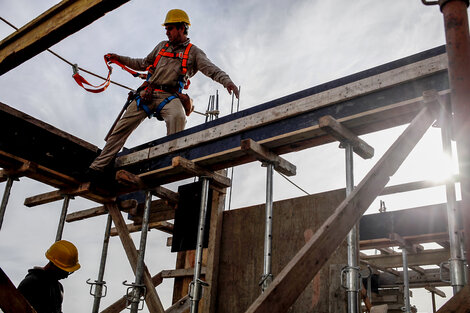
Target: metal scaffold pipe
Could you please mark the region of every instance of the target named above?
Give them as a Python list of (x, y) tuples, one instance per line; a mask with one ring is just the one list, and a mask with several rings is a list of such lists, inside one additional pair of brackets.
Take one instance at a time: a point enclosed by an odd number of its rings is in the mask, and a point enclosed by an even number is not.
[(274, 165), (268, 162), (266, 166), (267, 168), (266, 193), (265, 220), (264, 260), (263, 267), (263, 275), (261, 280), (262, 290), (264, 292), (272, 281), (273, 276), (271, 272), (272, 262), (272, 235), (273, 200), (273, 177)]
[(13, 182), (15, 179), (11, 177), (8, 177), (3, 196), (0, 208), (0, 229), (1, 229), (3, 222), (4, 215), (6, 211), (6, 209), (10, 194), (13, 183)]
[(141, 297), (145, 298), (145, 287), (143, 283), (143, 276), (145, 265), (144, 263), (148, 229), (150, 212), (152, 197), (151, 191), (146, 191), (146, 196), (145, 205), (142, 224), (140, 244), (135, 276), (135, 282), (133, 290), (133, 295), (131, 307), (131, 312), (135, 313), (139, 310), (139, 306), (141, 299)]
[(410, 296), (409, 281), (408, 268), (408, 264), (407, 251), (405, 247), (402, 247), (402, 251), (403, 269), (404, 292), (404, 299), (405, 307), (401, 309), (406, 313), (411, 313)]
[[(347, 238), (348, 254), (347, 288), (348, 302), (348, 313), (359, 313), (359, 278), (358, 255), (358, 232), (357, 225), (355, 225), (348, 234)], [(353, 161), (353, 147), (349, 144), (345, 144), (346, 175), (346, 196), (353, 192), (354, 186)]]
[(469, 0), (448, 0), (446, 1), (440, 1), (440, 8), (444, 17), (446, 44), (449, 66), (449, 79), (451, 90), (451, 99), (455, 118), (454, 123), (454, 128), (457, 145), (457, 151), (459, 162), (459, 168), (461, 185), (463, 217), (465, 232), (466, 256), (468, 265), (470, 262), (470, 201), (470, 145), (468, 141), (468, 135), (470, 132), (470, 99), (470, 88), (468, 87), (470, 82), (470, 40), (467, 8), (469, 5)]
[(206, 177), (201, 177), (202, 187), (200, 207), (199, 224), (197, 236), (197, 242), (195, 260), (195, 264), (193, 280), (191, 283), (190, 288), (189, 294), (190, 298), (190, 313), (198, 313), (198, 308), (199, 302), (202, 297), (202, 285), (208, 285), (200, 279), (202, 267), (202, 262), (203, 244), (205, 228), (205, 223), (207, 212), (209, 189), (209, 179)]
[(58, 241), (62, 239), (63, 232), (64, 226), (69, 204), (71, 196), (65, 194), (63, 204), (59, 221), (59, 223), (56, 235), (55, 241)]
[[(453, 295), (457, 294), (462, 289), (465, 284), (464, 261), (462, 251), (460, 236), (460, 232), (458, 228), (458, 219), (456, 197), (455, 182), (449, 180), (446, 184), (447, 210), (448, 226), (450, 249), (450, 261), (449, 259), (451, 284), (453, 288)], [(450, 161), (452, 158), (451, 133), (450, 135), (451, 127), (449, 113), (443, 110), (444, 113), (441, 119), (441, 134), (443, 151)]]
[[(112, 222), (112, 218), (110, 214), (108, 214), (103, 243), (99, 271), (97, 280), (93, 283), (97, 286), (93, 295), (94, 299), (92, 313), (98, 313), (100, 305), (101, 298), (105, 296), (102, 291), (103, 291), (103, 287), (107, 288), (106, 287), (104, 279), (104, 275), (107, 257), (110, 235), (111, 226)], [(106, 290), (105, 293), (106, 295)]]

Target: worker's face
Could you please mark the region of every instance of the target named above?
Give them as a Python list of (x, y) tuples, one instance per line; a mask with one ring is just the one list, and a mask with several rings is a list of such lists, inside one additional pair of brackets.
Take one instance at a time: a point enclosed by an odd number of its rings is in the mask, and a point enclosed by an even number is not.
[(167, 36), (169, 41), (172, 43), (179, 43), (184, 41), (185, 40), (184, 31), (184, 27), (177, 28), (176, 25), (172, 24), (167, 24), (169, 25), (165, 25), (166, 33)]

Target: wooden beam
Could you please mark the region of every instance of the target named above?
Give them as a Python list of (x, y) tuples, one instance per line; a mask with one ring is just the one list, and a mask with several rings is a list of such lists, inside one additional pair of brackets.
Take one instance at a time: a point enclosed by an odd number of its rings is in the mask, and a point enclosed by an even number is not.
[(166, 188), (161, 186), (158, 186), (152, 189), (152, 194), (160, 198), (161, 199), (168, 201), (168, 202), (173, 204), (177, 204), (179, 200), (179, 194), (176, 192), (174, 192)]
[[(435, 233), (420, 235), (407, 236), (403, 236), (403, 238), (411, 243), (423, 243), (436, 242), (446, 240), (448, 240), (448, 233), (440, 232), (442, 233)], [(388, 238), (377, 238), (379, 239), (363, 240), (360, 241), (360, 249), (363, 250), (372, 249), (376, 249), (395, 246), (398, 245), (393, 241)]]
[(180, 168), (189, 173), (195, 176), (205, 176), (209, 178), (211, 182), (222, 188), (226, 187), (230, 187), (231, 182), (229, 178), (225, 176), (216, 173), (197, 165), (193, 162), (182, 157), (175, 157), (172, 161), (172, 166), (175, 168)]
[[(214, 153), (221, 152), (214, 150), (215, 146), (208, 150), (205, 145), (212, 141), (222, 143), (221, 139), (225, 138), (234, 144), (222, 150), (235, 149), (236, 138), (246, 139), (251, 138), (277, 154), (282, 154), (276, 149), (281, 141), (286, 146), (290, 145), (290, 151), (294, 151), (295, 142), (305, 140), (308, 135), (304, 132), (294, 139), (295, 133), (304, 127), (320, 136), (325, 134), (318, 126), (316, 122), (321, 116), (331, 115), (341, 123), (349, 121), (349, 117), (359, 118), (359, 111), (361, 106), (359, 97), (368, 97), (373, 93), (390, 92), (392, 87), (406, 88), (404, 83), (413, 81), (414, 90), (409, 91), (417, 92), (416, 97), (421, 96), (423, 90), (431, 89), (429, 85), (420, 90), (417, 86), (415, 80), (444, 71), (447, 67), (447, 56), (443, 54), (435, 55), (418, 61), (409, 59), (405, 62), (393, 62), (377, 68), (373, 71), (367, 71), (309, 89), (245, 111), (232, 115), (230, 120), (225, 123), (207, 123), (207, 129), (195, 128), (192, 134), (189, 129), (171, 140), (160, 139), (149, 145), (130, 150), (129, 154), (117, 158), (116, 165), (122, 167), (154, 159), (162, 160), (164, 155), (197, 146)], [(389, 116), (385, 116), (382, 112), (373, 118), (370, 117), (344, 124), (358, 135), (364, 134), (358, 128), (377, 120), (387, 123), (393, 121)], [(390, 93), (380, 96), (374, 94), (366, 103), (377, 105), (386, 98), (391, 97)], [(401, 98), (398, 102), (411, 100), (401, 97), (410, 93), (392, 92)], [(269, 127), (260, 132), (256, 132), (256, 137), (241, 134), (248, 132), (253, 135), (256, 130), (269, 125)], [(202, 156), (190, 159), (196, 162), (202, 160)], [(401, 123), (407, 123), (410, 119), (401, 119)], [(348, 100), (355, 99), (353, 107)], [(419, 110), (419, 106), (413, 106), (413, 110)], [(306, 118), (315, 116), (315, 121)], [(346, 112), (350, 108), (349, 114), (337, 114)], [(443, 51), (439, 48), (432, 53)], [(289, 132), (285, 127), (292, 127)], [(299, 120), (293, 119), (300, 116)], [(393, 123), (400, 121), (395, 119)], [(341, 105), (346, 104), (347, 108)], [(289, 119), (289, 123), (284, 122)]]
[(113, 10), (129, 0), (117, 0), (113, 1), (105, 0), (64, 0), (48, 10), (0, 42), (0, 76), (22, 63), (38, 54), (70, 35), (81, 29), (101, 17), (106, 13)]
[(203, 307), (203, 313), (211, 313), (216, 312), (217, 304), (217, 296), (218, 288), (220, 255), (222, 236), (223, 217), (225, 204), (225, 192), (214, 191), (212, 197), (210, 222), (209, 231), (209, 240), (208, 247), (207, 266), (208, 270), (204, 280), (210, 285), (205, 288), (206, 295), (203, 299), (204, 302)]
[(343, 144), (348, 144), (352, 146), (354, 152), (356, 153), (364, 159), (368, 159), (374, 157), (374, 148), (361, 139), (350, 130), (331, 116), (327, 115), (320, 118), (319, 121), (319, 126), (324, 130), (331, 135), (337, 140)]
[(252, 305), (247, 309), (245, 313), (277, 313), (286, 312), (344, 239), (349, 231), (359, 220), (361, 216), (383, 189), (387, 183), (420, 139), (435, 120), (436, 110), (436, 100), (428, 103), (382, 157), (353, 191), (337, 208), (313, 236), (272, 282), (266, 291), (258, 297)]
[(446, 294), (441, 290), (437, 288), (430, 286), (428, 286), (424, 288), (434, 294), (436, 294), (443, 298), (446, 298)]
[(21, 167), (10, 169), (5, 169), (0, 171), (0, 182), (2, 182), (6, 181), (8, 177), (12, 177), (17, 178), (28, 175), (29, 174), (37, 171), (37, 164), (35, 164), (29, 161), (22, 163)]
[[(174, 225), (172, 223), (166, 222), (149, 222), (149, 226), (148, 224), (149, 229), (156, 229), (169, 234), (173, 234)], [(142, 225), (127, 224), (127, 228), (130, 234), (131, 233), (141, 231), (142, 227)], [(110, 236), (117, 236), (118, 234), (118, 230), (114, 227), (112, 227), (110, 232)]]
[(117, 171), (115, 176), (118, 183), (125, 186), (130, 187), (135, 190), (139, 190), (146, 189), (146, 185), (145, 184), (139, 176), (129, 172), (125, 170), (121, 170)]
[[(134, 273), (136, 272), (138, 256), (138, 253), (136, 249), (121, 213), (115, 203), (109, 203), (105, 205), (105, 206), (109, 213), (112, 217), (114, 225), (118, 229), (118, 233), (127, 256), (130, 264)], [(147, 267), (145, 267), (143, 275), (143, 280), (145, 285), (147, 289), (147, 295), (145, 299), (147, 305), (150, 312), (163, 313), (164, 311), (162, 304), (155, 289), (153, 282)]]
[(4, 272), (2, 268), (0, 268), (0, 308), (2, 312), (9, 313), (14, 313), (18, 312), (27, 313), (37, 313), (34, 309), (24, 297), (17, 289), (6, 274)]
[[(100, 312), (103, 313), (118, 313), (122, 311), (126, 308), (127, 304), (127, 298), (128, 297), (124, 296), (112, 304), (102, 311)], [(155, 287), (159, 286), (163, 281), (162, 272), (161, 272), (156, 275), (152, 277), (152, 282)]]
[(392, 233), (388, 236), (390, 236), (390, 240), (395, 243), (403, 249), (405, 249), (410, 253), (417, 253), (424, 250), (424, 247), (420, 245), (416, 244), (412, 244), (396, 233)]
[[(427, 250), (417, 253), (408, 253), (408, 266), (415, 266), (430, 265), (439, 264), (444, 261), (448, 260), (450, 255), (449, 250), (441, 249), (435, 249), (431, 250)], [(362, 258), (372, 264), (379, 265), (384, 268), (389, 268), (402, 267), (402, 257), (401, 252), (400, 254), (386, 255), (372, 255)]]
[[(183, 268), (181, 269), (167, 270), (163, 270), (162, 273), (162, 277), (165, 278), (169, 278), (184, 277), (193, 276), (194, 274), (194, 268)], [(202, 275), (206, 275), (207, 271), (206, 267), (204, 265), (201, 269), (201, 273)]]
[(454, 296), (441, 307), (436, 313), (466, 313), (470, 312), (470, 285), (467, 284)]
[(24, 202), (24, 206), (31, 207), (48, 203), (61, 200), (65, 195), (74, 196), (78, 196), (83, 195), (90, 192), (90, 183), (83, 183), (77, 188), (70, 189), (64, 190), (57, 190), (26, 198)]
[[(88, 209), (67, 214), (66, 218), (66, 222), (73, 222), (101, 215), (108, 214), (108, 212), (104, 205)], [(138, 203), (136, 199), (128, 199), (130, 200), (125, 200), (117, 202), (118, 208), (122, 211), (127, 212), (137, 207)]]
[(266, 162), (274, 164), (274, 169), (283, 174), (288, 176), (292, 176), (296, 175), (296, 166), (256, 142), (251, 139), (246, 139), (241, 141), (241, 149), (247, 153), (253, 156), (258, 160), (262, 162)]
[(449, 180), (439, 180), (441, 181), (427, 180), (419, 181), (407, 183), (391, 186), (385, 187), (381, 195), (387, 195), (399, 193), (412, 191), (439, 186), (445, 185), (449, 181), (455, 182), (459, 182), (460, 180), (458, 176), (454, 176)]

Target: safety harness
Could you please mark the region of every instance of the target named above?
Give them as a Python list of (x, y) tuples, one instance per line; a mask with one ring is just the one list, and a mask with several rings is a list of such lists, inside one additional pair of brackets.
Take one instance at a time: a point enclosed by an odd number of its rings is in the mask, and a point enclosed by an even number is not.
[[(176, 53), (165, 51), (169, 47), (169, 43), (167, 42), (164, 47), (160, 50), (155, 59), (153, 64), (146, 69), (148, 73), (147, 76), (147, 83), (150, 78), (154, 72), (159, 62), (162, 57), (175, 58), (182, 60), (182, 70), (179, 76), (178, 81), (178, 88), (177, 93), (181, 93), (183, 89), (187, 89), (189, 86), (189, 80), (185, 83), (184, 79), (187, 72), (187, 64), (189, 56), (189, 52), (192, 46), (191, 42), (186, 46), (185, 51)], [(148, 118), (155, 117), (159, 120), (163, 120), (160, 113), (164, 106), (174, 99), (179, 97), (176, 93), (166, 98), (156, 107), (155, 111), (151, 111), (146, 104), (144, 104), (139, 94), (135, 99), (138, 108), (142, 108), (147, 114)], [(165, 90), (157, 88), (152, 88), (151, 86), (147, 86), (144, 90), (151, 88), (155, 91), (165, 92)]]
[[(154, 61), (154, 63), (147, 68), (146, 82), (133, 93), (135, 96), (134, 100), (135, 100), (138, 108), (142, 108), (148, 116), (148, 118), (155, 117), (159, 120), (163, 120), (160, 114), (163, 107), (173, 99), (178, 98), (177, 94), (182, 92), (183, 89), (187, 89), (189, 87), (190, 81), (185, 82), (184, 78), (187, 72), (187, 66), (190, 50), (193, 44), (189, 43), (183, 52), (174, 53), (165, 51), (169, 46), (169, 42), (167, 42), (157, 55)], [(178, 80), (177, 92), (166, 98), (160, 103), (154, 111), (150, 110), (148, 106), (142, 100), (139, 92), (146, 89), (152, 88), (152, 91), (169, 92), (166, 90), (151, 87), (148, 82), (155, 70), (159, 62), (162, 57), (166, 57), (180, 59), (182, 63), (182, 70)], [(73, 66), (74, 72), (73, 77), (77, 83), (87, 91), (95, 93), (99, 93), (105, 90), (109, 85), (111, 81), (110, 79), (112, 71), (111, 63), (115, 64), (131, 74), (135, 77), (142, 77), (143, 74), (133, 70), (114, 59), (110, 59), (106, 54), (104, 57), (106, 65), (108, 69), (108, 74), (105, 82), (97, 86), (91, 84), (79, 74), (77, 65)], [(86, 88), (84, 85), (91, 86)]]

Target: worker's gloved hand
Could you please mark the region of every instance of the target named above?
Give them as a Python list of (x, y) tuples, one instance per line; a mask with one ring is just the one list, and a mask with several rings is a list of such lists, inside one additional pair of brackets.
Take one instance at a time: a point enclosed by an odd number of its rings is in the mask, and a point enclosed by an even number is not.
[(237, 99), (239, 99), (239, 90), (236, 85), (232, 82), (231, 82), (225, 87), (231, 96), (232, 92), (234, 93)]
[(153, 93), (153, 89), (151, 88), (147, 88), (143, 90), (140, 93), (141, 100), (145, 103), (149, 104), (152, 100)]
[(116, 60), (118, 59), (118, 55), (113, 53), (109, 53), (105, 55), (106, 60), (111, 61)]

